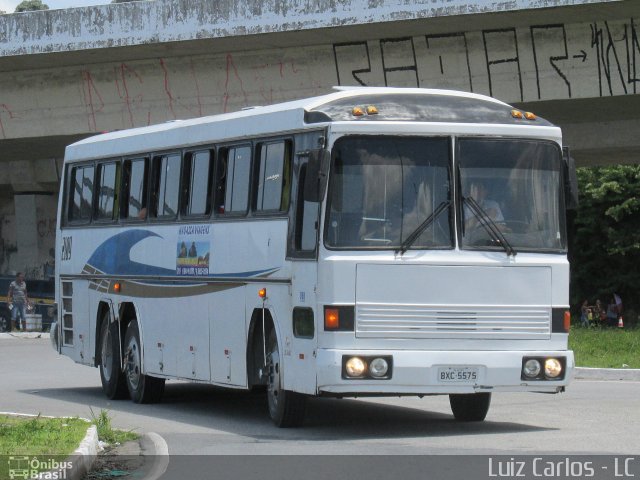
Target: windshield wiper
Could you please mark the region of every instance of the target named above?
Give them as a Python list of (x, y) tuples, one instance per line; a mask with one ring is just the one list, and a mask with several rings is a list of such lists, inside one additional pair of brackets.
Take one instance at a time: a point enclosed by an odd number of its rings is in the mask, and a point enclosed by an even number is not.
[(436, 219), (445, 209), (449, 207), (451, 201), (442, 201), (438, 206), (406, 239), (402, 243), (395, 253), (401, 252), (400, 253), (402, 256), (408, 249), (420, 236)]
[(515, 256), (517, 253), (504, 236), (497, 225), (472, 197), (463, 197), (463, 202), (467, 203), (474, 214), (480, 221), (480, 223), (488, 233), (492, 241), (501, 245), (509, 256)]

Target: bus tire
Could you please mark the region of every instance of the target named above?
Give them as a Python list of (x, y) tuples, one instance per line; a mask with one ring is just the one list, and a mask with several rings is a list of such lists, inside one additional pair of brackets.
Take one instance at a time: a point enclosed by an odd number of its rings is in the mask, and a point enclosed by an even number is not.
[(126, 382), (131, 399), (136, 403), (145, 404), (159, 402), (164, 391), (165, 380), (160, 378), (153, 377), (142, 374), (141, 345), (139, 329), (137, 320), (134, 317), (131, 321), (127, 329), (125, 337), (125, 362)]
[(491, 400), (491, 393), (476, 393), (472, 394), (450, 394), (449, 397), (451, 409), (456, 420), (468, 422), (484, 420), (488, 412)]
[(272, 329), (269, 335), (267, 350), (267, 370), (268, 374), (267, 387), (267, 397), (269, 412), (271, 418), (275, 425), (281, 428), (298, 427), (303, 423), (305, 410), (306, 397), (298, 393), (282, 389), (283, 376), (282, 378), (283, 368), (280, 358), (279, 349), (275, 330)]
[(108, 398), (113, 400), (130, 398), (126, 383), (125, 375), (121, 368), (121, 352), (119, 338), (118, 324), (111, 321), (110, 315), (107, 311), (103, 316), (101, 324), (99, 342), (100, 349), (99, 354), (100, 364), (99, 368), (103, 391)]

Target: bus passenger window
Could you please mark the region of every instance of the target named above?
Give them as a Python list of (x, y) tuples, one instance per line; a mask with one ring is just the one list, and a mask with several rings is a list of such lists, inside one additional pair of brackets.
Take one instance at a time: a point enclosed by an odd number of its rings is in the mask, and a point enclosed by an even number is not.
[(184, 214), (189, 216), (200, 215), (208, 215), (210, 211), (211, 173), (213, 163), (211, 154), (209, 150), (190, 153), (185, 157), (185, 172), (184, 187), (185, 191), (184, 204)]
[(176, 216), (178, 209), (181, 159), (181, 154), (172, 154), (154, 157), (153, 162), (152, 179), (153, 179), (151, 196), (152, 200), (151, 205), (152, 210), (151, 215), (158, 218), (172, 218)]
[(283, 211), (288, 208), (289, 194), (290, 151), (286, 142), (262, 144), (260, 147), (260, 152), (259, 169), (257, 181), (257, 192), (254, 207), (256, 211)]
[(215, 210), (217, 214), (243, 214), (247, 212), (249, 193), (249, 187), (251, 164), (251, 146), (241, 146), (229, 148), (222, 152), (217, 173), (215, 203)]
[(125, 183), (123, 193), (124, 205), (122, 217), (129, 220), (145, 220), (147, 212), (147, 171), (148, 160), (145, 158), (126, 160), (124, 163), (124, 173)]
[(98, 190), (96, 210), (96, 219), (104, 221), (107, 220), (113, 220), (117, 218), (118, 210), (118, 205), (116, 198), (118, 192), (119, 176), (119, 164), (115, 163), (98, 164)]
[(69, 209), (68, 210), (68, 218), (70, 222), (90, 221), (91, 215), (91, 209), (93, 193), (94, 173), (94, 167), (91, 165), (84, 165), (86, 166), (74, 167), (71, 171), (71, 179), (70, 190), (68, 194)]

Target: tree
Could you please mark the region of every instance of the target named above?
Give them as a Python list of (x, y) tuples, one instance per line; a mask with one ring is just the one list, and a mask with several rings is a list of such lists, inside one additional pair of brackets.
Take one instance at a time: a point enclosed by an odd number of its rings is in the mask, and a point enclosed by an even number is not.
[(41, 1), (43, 0), (24, 0), (16, 7), (15, 11), (16, 13), (20, 12), (31, 11), (44, 10), (48, 10), (49, 6)]
[(604, 167), (581, 168), (577, 170), (580, 196), (580, 203), (575, 222), (575, 235), (570, 246), (572, 259), (572, 305), (580, 305), (585, 298), (593, 302), (597, 297), (605, 302), (609, 301), (613, 293), (618, 293), (623, 299), (625, 310), (640, 311), (640, 270), (638, 266), (640, 262), (640, 165), (617, 165)]

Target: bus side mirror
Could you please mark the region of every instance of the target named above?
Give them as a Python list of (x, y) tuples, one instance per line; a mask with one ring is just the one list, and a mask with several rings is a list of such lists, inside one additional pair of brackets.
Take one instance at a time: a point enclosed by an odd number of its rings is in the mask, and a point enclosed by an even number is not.
[(328, 151), (324, 150), (313, 150), (309, 152), (309, 159), (307, 163), (307, 167), (304, 185), (304, 201), (311, 202), (321, 202), (324, 197), (327, 181), (327, 176), (330, 159), (330, 155)]
[(564, 173), (564, 182), (565, 204), (567, 210), (577, 210), (579, 203), (578, 185), (575, 162), (569, 151), (569, 147), (563, 147)]

